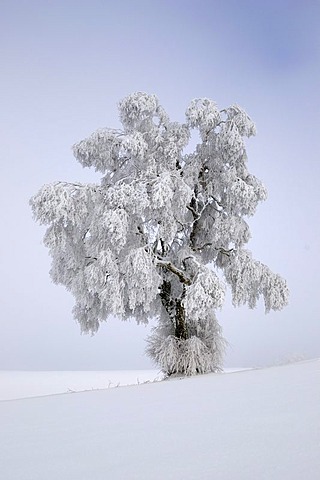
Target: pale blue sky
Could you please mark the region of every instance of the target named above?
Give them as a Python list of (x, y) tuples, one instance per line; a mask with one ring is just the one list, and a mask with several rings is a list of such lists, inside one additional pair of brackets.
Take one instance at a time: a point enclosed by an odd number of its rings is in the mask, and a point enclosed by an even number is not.
[(0, 31), (1, 72), (0, 76), (1, 176), (1, 237), (0, 241), (1, 301), (0, 369), (96, 369), (147, 368), (151, 365), (143, 353), (148, 328), (114, 321), (104, 325), (95, 337), (81, 336), (71, 313), (73, 298), (62, 288), (52, 284), (48, 275), (50, 260), (42, 243), (43, 230), (33, 222), (28, 200), (43, 184), (59, 180), (91, 181), (97, 177), (88, 170), (83, 170), (72, 157), (71, 145), (101, 126), (118, 127), (117, 101), (135, 90), (155, 93), (173, 120), (183, 121), (186, 107), (192, 98), (204, 96), (217, 101), (221, 109), (235, 102), (244, 107), (257, 124), (258, 136), (248, 141), (249, 169), (267, 185), (269, 197), (250, 221), (253, 237), (249, 246), (255, 256), (287, 279), (291, 292), (290, 306), (281, 312), (264, 315), (262, 307), (252, 311), (227, 306), (219, 316), (229, 344), (226, 365), (266, 365), (292, 355), (320, 356), (320, 310), (318, 305), (320, 229), (319, 158), (318, 131), (320, 124), (319, 104), (320, 66), (320, 2), (309, 0), (241, 0), (172, 0), (68, 1), (2, 0), (1, 4)]

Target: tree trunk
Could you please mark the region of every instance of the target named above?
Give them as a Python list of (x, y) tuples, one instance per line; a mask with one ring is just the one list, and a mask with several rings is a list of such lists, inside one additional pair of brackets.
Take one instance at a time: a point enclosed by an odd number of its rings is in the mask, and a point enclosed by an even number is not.
[(160, 296), (164, 307), (168, 315), (171, 320), (174, 327), (174, 334), (177, 338), (182, 339), (187, 339), (187, 328), (185, 314), (185, 309), (182, 303), (183, 298), (185, 293), (185, 287), (183, 291), (181, 298), (172, 298), (171, 293), (171, 282), (164, 280), (164, 282), (162, 283)]
[(164, 280), (161, 286), (160, 297), (163, 305), (169, 317), (174, 324), (175, 322), (175, 307), (174, 302), (171, 297), (171, 285), (170, 281)]
[(180, 339), (187, 339), (187, 328), (185, 316), (185, 310), (182, 304), (182, 299), (176, 299), (175, 323), (175, 336)]

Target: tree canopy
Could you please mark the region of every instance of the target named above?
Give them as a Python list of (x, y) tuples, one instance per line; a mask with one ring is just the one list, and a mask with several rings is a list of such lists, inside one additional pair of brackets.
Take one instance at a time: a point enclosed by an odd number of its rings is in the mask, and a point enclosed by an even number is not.
[[(112, 315), (125, 319), (134, 318), (139, 324), (157, 318), (157, 325), (148, 341), (148, 353), (167, 374), (182, 373), (189, 375), (219, 370), (223, 358), (224, 340), (214, 312), (223, 306), (226, 285), (230, 286), (234, 306), (246, 304), (251, 308), (255, 307), (259, 298), (263, 298), (266, 312), (280, 309), (288, 303), (287, 283), (265, 265), (254, 259), (245, 247), (250, 237), (249, 227), (245, 219), (254, 214), (258, 203), (266, 199), (267, 193), (263, 183), (248, 171), (244, 137), (255, 135), (255, 125), (245, 111), (235, 104), (220, 111), (215, 102), (206, 98), (193, 100), (187, 107), (185, 123), (171, 122), (155, 95), (137, 92), (119, 102), (120, 119), (123, 126), (121, 130), (103, 128), (73, 146), (73, 154), (83, 167), (92, 167), (102, 175), (100, 184), (86, 184), (59, 182), (43, 186), (31, 200), (34, 216), (40, 223), (48, 226), (44, 239), (52, 258), (51, 278), (56, 283), (64, 285), (75, 297), (74, 315), (84, 332), (96, 333), (100, 323)], [(186, 153), (193, 129), (198, 130), (200, 141), (192, 153)]]

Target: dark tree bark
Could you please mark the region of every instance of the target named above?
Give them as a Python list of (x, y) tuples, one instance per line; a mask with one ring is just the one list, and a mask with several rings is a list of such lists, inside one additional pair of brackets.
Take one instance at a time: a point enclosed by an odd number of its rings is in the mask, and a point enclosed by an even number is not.
[(170, 281), (165, 280), (161, 287), (161, 291), (160, 296), (164, 307), (168, 315), (172, 322), (174, 329), (174, 334), (177, 338), (182, 339), (187, 339), (187, 328), (185, 314), (185, 309), (182, 303), (185, 291), (184, 288), (181, 298), (172, 298), (172, 290)]

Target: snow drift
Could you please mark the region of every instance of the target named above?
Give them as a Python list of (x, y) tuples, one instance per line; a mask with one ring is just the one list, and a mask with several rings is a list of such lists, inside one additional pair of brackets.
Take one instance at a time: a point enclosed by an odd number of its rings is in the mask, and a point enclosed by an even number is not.
[(0, 402), (1, 430), (0, 434), (1, 478), (8, 480), (134, 480), (258, 480), (316, 480), (320, 474), (320, 360), (313, 360), (285, 366), (227, 374), (212, 374), (150, 384), (73, 394)]

